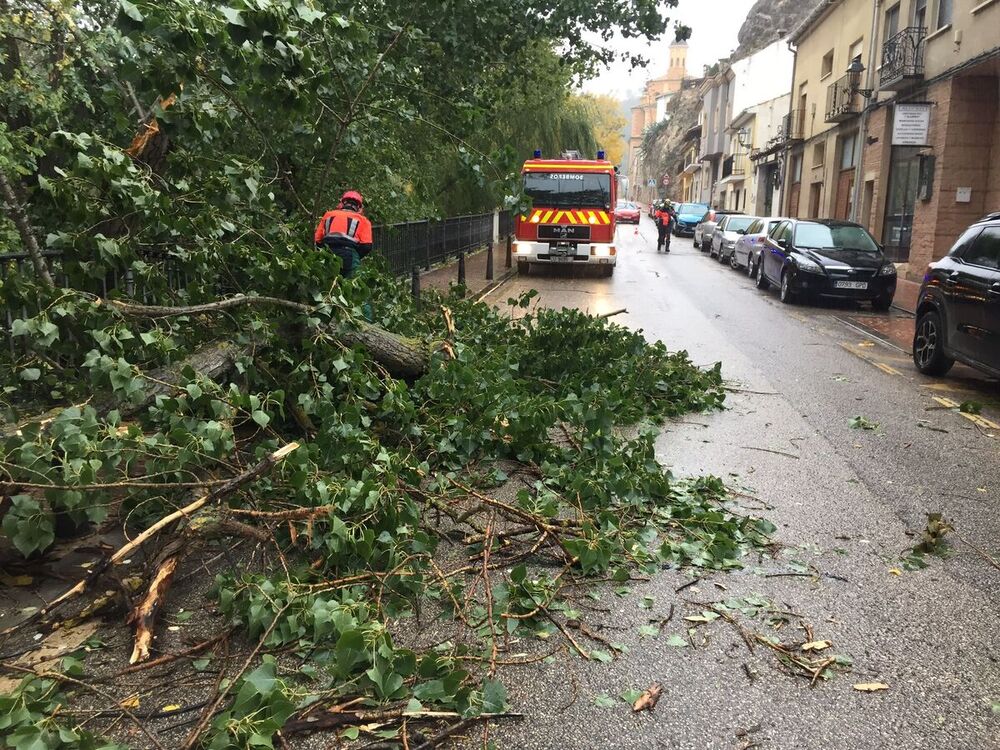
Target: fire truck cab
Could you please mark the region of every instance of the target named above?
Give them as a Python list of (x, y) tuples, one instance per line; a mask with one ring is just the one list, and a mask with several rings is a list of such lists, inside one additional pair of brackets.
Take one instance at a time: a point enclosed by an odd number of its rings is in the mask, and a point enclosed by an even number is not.
[(515, 224), (514, 254), (520, 273), (528, 273), (531, 263), (598, 266), (607, 277), (613, 274), (617, 259), (615, 240), (616, 223), (614, 209), (616, 201), (617, 177), (614, 166), (604, 158), (604, 152), (598, 152), (598, 160), (584, 160), (575, 152), (564, 153), (561, 159), (543, 159), (537, 150), (534, 158), (525, 162), (522, 171), (525, 194), (532, 200), (532, 210), (517, 217)]

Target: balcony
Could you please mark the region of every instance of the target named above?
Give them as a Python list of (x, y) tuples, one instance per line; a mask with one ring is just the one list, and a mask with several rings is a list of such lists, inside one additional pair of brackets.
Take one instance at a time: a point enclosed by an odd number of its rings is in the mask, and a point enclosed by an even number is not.
[(735, 177), (741, 177), (745, 175), (747, 171), (747, 154), (744, 152), (734, 153), (732, 160), (732, 170), (731, 174)]
[(879, 88), (886, 91), (900, 91), (924, 79), (924, 42), (928, 30), (924, 27), (909, 27), (899, 32), (890, 38), (883, 44)]
[(856, 89), (852, 89), (852, 76), (848, 74), (835, 82), (828, 87), (825, 122), (830, 123), (842, 122), (858, 115), (861, 111), (859, 101), (860, 97)]
[(789, 114), (784, 116), (778, 138), (785, 144), (796, 141), (800, 141), (804, 139), (805, 110), (797, 109), (799, 110), (792, 110)]

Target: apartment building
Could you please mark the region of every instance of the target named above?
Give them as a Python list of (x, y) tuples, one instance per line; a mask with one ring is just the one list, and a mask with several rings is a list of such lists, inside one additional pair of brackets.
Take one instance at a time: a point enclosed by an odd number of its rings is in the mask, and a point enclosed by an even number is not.
[(697, 201), (701, 191), (700, 177), (701, 167), (699, 160), (701, 136), (701, 125), (695, 125), (686, 132), (682, 146), (683, 150), (682, 167), (675, 196), (679, 202), (692, 202)]
[(719, 183), (718, 205), (729, 209), (770, 215), (776, 206), (773, 191), (775, 181), (774, 166), (751, 159), (751, 155), (777, 134), (777, 130), (788, 108), (788, 94), (795, 57), (785, 42), (780, 39), (755, 53), (732, 63), (731, 110), (735, 113), (726, 124), (727, 149), (722, 164), (722, 178)]
[(967, 224), (1000, 207), (1000, 0), (832, 0), (821, 4), (791, 36), (796, 52), (791, 104), (782, 141), (786, 162), (783, 204), (789, 214), (810, 217), (854, 218), (869, 228), (906, 276), (919, 280), (927, 263), (944, 255)]
[(732, 118), (732, 105), (731, 92), (735, 75), (728, 63), (720, 72), (705, 79), (701, 85), (700, 92), (702, 107), (700, 118), (701, 134), (700, 151), (698, 159), (702, 166), (698, 176), (701, 188), (697, 197), (697, 201), (720, 207), (725, 188), (725, 184), (720, 188), (720, 182), (729, 175), (724, 175), (723, 171), (730, 147), (727, 127)]

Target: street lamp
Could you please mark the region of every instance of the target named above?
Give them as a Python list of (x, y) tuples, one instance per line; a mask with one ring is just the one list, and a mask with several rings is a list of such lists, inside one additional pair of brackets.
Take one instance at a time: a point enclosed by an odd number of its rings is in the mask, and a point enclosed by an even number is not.
[(750, 135), (750, 131), (745, 127), (741, 127), (737, 132), (737, 138), (740, 145), (742, 147), (745, 149), (751, 145)]
[(862, 76), (866, 69), (859, 57), (855, 57), (852, 61), (847, 70), (849, 87), (851, 94), (859, 94), (866, 99), (871, 99), (873, 95), (873, 89), (865, 89), (861, 88)]

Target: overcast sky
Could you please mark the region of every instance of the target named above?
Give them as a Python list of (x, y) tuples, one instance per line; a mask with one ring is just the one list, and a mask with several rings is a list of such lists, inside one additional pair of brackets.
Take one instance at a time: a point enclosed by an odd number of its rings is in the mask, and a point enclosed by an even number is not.
[(690, 75), (700, 75), (704, 67), (729, 54), (737, 45), (737, 34), (754, 0), (679, 0), (678, 7), (669, 12), (671, 28), (662, 40), (651, 45), (632, 39), (616, 38), (612, 43), (616, 50), (643, 55), (651, 61), (647, 67), (630, 70), (628, 63), (618, 63), (597, 78), (585, 83), (583, 87), (586, 92), (610, 94), (620, 99), (625, 99), (638, 93), (648, 78), (665, 74), (669, 63), (668, 45), (673, 41), (672, 23), (677, 20), (691, 27), (693, 33), (688, 41), (688, 71)]

